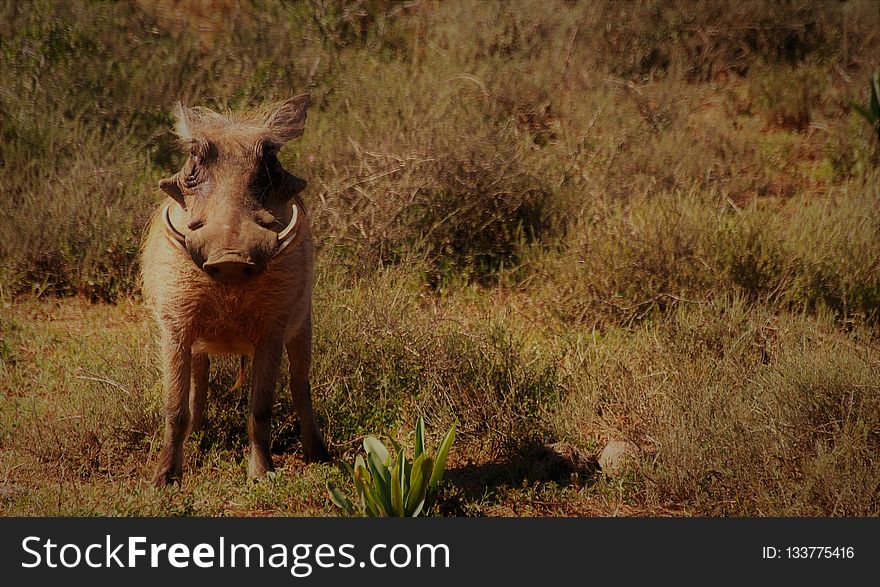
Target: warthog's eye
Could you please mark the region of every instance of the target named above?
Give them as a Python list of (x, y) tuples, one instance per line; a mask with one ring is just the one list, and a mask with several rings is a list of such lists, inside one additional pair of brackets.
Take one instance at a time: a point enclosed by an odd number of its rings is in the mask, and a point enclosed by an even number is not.
[(184, 186), (190, 189), (195, 188), (202, 180), (202, 170), (205, 164), (211, 156), (213, 152), (213, 147), (208, 141), (193, 141), (190, 146), (189, 156), (183, 177)]
[(200, 182), (200, 174), (201, 164), (200, 157), (196, 156), (191, 156), (186, 169), (183, 179), (185, 187), (192, 189), (196, 187)]
[(200, 183), (199, 172), (199, 167), (194, 161), (190, 166), (183, 178), (183, 182), (186, 188), (192, 189), (196, 187)]
[(265, 143), (263, 150), (263, 165), (272, 177), (273, 181), (281, 173), (282, 169), (277, 157), (279, 149), (279, 146), (273, 143)]
[(208, 159), (213, 157), (216, 153), (213, 143), (206, 140), (194, 140), (190, 142), (189, 156), (192, 160), (196, 160), (202, 163), (206, 162)]

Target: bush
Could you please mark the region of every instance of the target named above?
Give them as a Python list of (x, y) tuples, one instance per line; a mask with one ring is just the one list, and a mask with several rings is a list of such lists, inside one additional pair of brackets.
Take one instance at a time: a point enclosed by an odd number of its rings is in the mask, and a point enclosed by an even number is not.
[(556, 368), (551, 358), (543, 355), (539, 349), (524, 344), (514, 322), (487, 322), (476, 319), (462, 323), (458, 315), (433, 308), (419, 281), (419, 272), (397, 267), (348, 287), (326, 274), (318, 278), (322, 285), (316, 293), (315, 380), (330, 383), (314, 390), (333, 423), (328, 433), (331, 442), (345, 445), (375, 429), (386, 430), (419, 412), (430, 414), (446, 427), (456, 420), (458, 433), (465, 441), (481, 443), (492, 454), (510, 454), (527, 442), (542, 436), (548, 426), (540, 414), (556, 399)]
[(633, 201), (627, 205), (597, 206), (591, 223), (579, 231), (581, 241), (555, 256), (535, 255), (534, 260), (546, 298), (564, 318), (578, 322), (627, 325), (679, 304), (701, 302), (728, 292), (739, 292), (754, 300), (800, 310), (834, 309), (841, 319), (856, 317), (873, 321), (877, 318), (876, 302), (880, 286), (876, 251), (880, 237), (877, 226), (868, 220), (877, 196), (872, 186), (852, 185), (852, 193), (814, 204), (797, 199), (788, 204), (740, 209), (695, 192)]

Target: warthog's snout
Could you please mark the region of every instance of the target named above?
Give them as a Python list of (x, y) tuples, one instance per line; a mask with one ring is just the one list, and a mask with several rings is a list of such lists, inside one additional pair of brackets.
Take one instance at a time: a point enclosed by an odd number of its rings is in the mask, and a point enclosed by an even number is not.
[(227, 254), (218, 258), (205, 262), (202, 268), (207, 275), (219, 282), (227, 284), (237, 284), (242, 283), (257, 275), (263, 267), (254, 262), (233, 254)]
[[(290, 219), (284, 229), (277, 233), (242, 215), (237, 221), (229, 219), (189, 222), (187, 235), (177, 228), (171, 218), (172, 205), (166, 205), (161, 214), (161, 221), (164, 226), (164, 231), (170, 242), (181, 251), (189, 255), (195, 265), (200, 268), (215, 281), (226, 284), (240, 284), (259, 274), (270, 260), (277, 256), (297, 239), (299, 224), (299, 207), (293, 202), (290, 209)], [(234, 223), (234, 233), (229, 229)], [(263, 217), (263, 224), (269, 222)]]

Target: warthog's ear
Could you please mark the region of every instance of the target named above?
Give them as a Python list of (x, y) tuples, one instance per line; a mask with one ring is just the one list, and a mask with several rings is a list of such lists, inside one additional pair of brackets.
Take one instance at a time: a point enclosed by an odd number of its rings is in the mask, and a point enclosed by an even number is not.
[(308, 108), (310, 104), (310, 94), (304, 94), (289, 99), (270, 111), (266, 119), (266, 126), (273, 139), (282, 144), (303, 134)]
[(180, 204), (181, 207), (186, 208), (185, 203), (185, 199), (179, 184), (179, 178), (178, 174), (172, 175), (172, 177), (160, 180), (158, 187)]

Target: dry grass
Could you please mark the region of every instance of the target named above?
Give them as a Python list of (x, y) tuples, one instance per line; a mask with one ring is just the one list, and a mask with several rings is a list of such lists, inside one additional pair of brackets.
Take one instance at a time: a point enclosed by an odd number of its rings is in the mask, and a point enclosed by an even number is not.
[[(450, 482), (434, 513), (450, 515), (879, 515), (880, 486), (880, 313), (880, 145), (849, 104), (863, 99), (880, 50), (875, 3), (555, 2), (536, 11), (530, 2), (417, 2), (312, 0), (304, 3), (174, 2), (6, 2), (0, 14), (0, 347), (0, 511), (7, 514), (146, 515), (331, 514), (322, 483), (339, 475), (332, 467), (305, 466), (299, 458), (298, 429), (285, 393), (278, 393), (275, 444), (282, 467), (276, 479), (253, 486), (244, 483), (245, 393), (226, 393), (234, 378), (233, 361), (215, 362), (207, 428), (191, 443), (185, 487), (163, 495), (144, 485), (159, 436), (160, 381), (150, 323), (141, 310), (135, 279), (142, 227), (159, 197), (154, 184), (179, 166), (168, 112), (173, 101), (236, 109), (310, 90), (315, 103), (304, 138), (281, 153), (286, 165), (311, 183), (305, 194), (319, 244), (314, 387), (318, 416), (337, 455), (348, 458), (364, 433), (398, 434), (423, 414), (432, 433), (460, 423)], [(534, 447), (560, 441), (593, 456), (612, 438), (634, 442), (640, 455), (615, 477), (535, 474)]]

